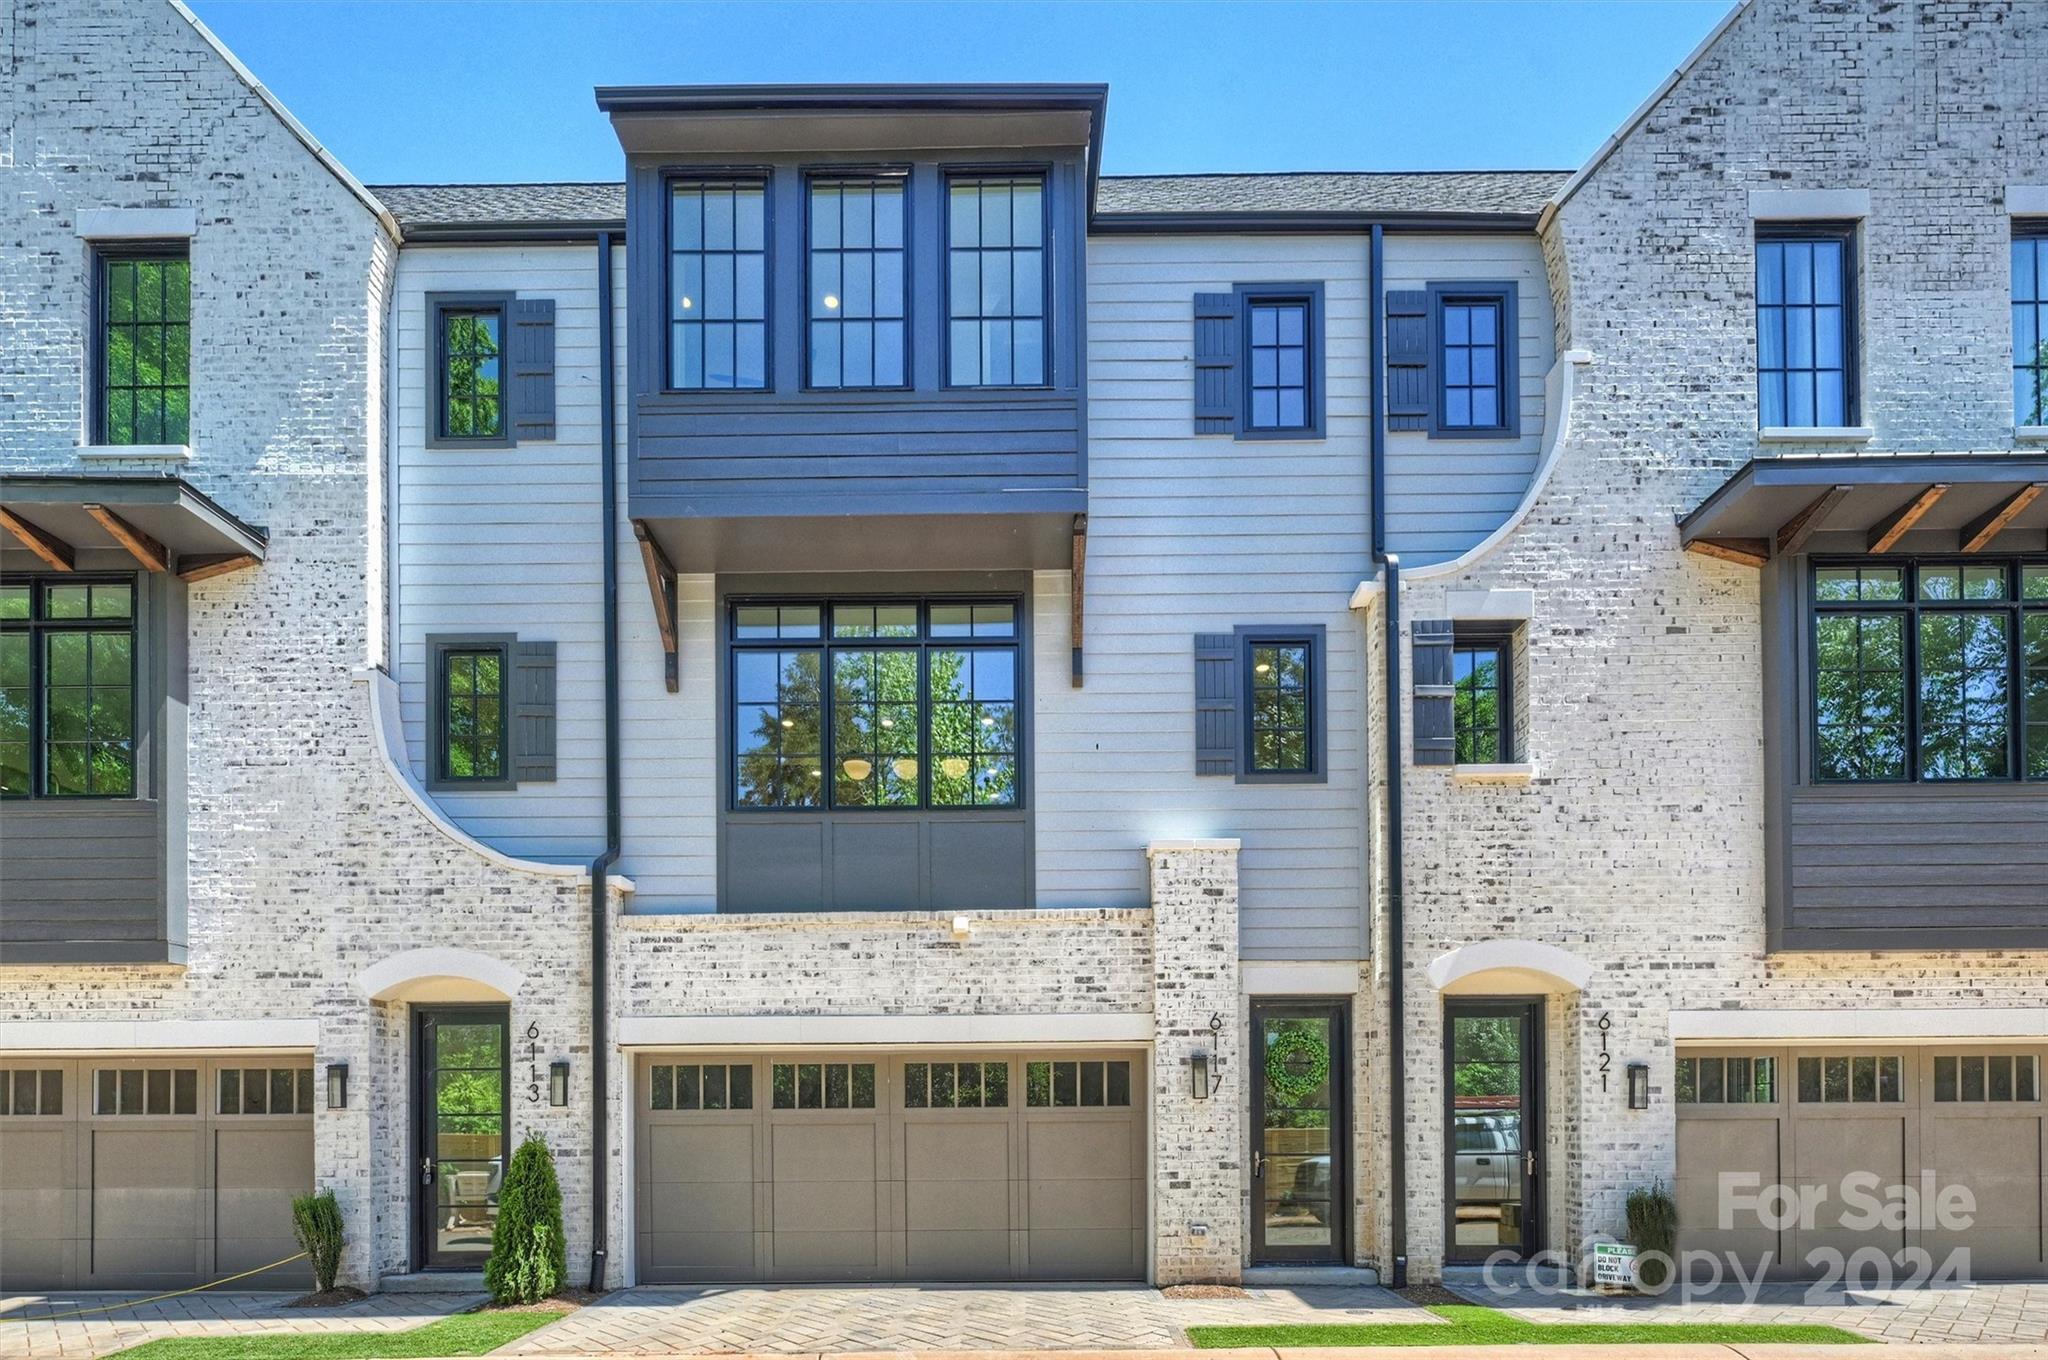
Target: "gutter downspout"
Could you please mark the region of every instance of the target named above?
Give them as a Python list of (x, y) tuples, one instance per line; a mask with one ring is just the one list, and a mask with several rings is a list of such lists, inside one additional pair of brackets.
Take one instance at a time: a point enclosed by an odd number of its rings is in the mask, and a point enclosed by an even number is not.
[(604, 230), (597, 237), (597, 285), (602, 512), (602, 593), (604, 616), (604, 696), (606, 849), (590, 863), (591, 909), (592, 1230), (593, 1234), (589, 1287), (593, 1292), (604, 1290), (608, 1252), (608, 911), (608, 871), (620, 859), (622, 838), (619, 691), (617, 479), (614, 376), (613, 233)]
[(1392, 1135), (1389, 1164), (1391, 1285), (1405, 1288), (1408, 1276), (1406, 1195), (1403, 862), (1404, 837), (1401, 754), (1399, 557), (1386, 550), (1385, 470), (1383, 260), (1383, 229), (1377, 222), (1371, 227), (1368, 268), (1369, 349), (1368, 353), (1371, 557), (1385, 572), (1384, 642), (1386, 710), (1387, 852), (1388, 1046), (1389, 1050), (1388, 1105)]

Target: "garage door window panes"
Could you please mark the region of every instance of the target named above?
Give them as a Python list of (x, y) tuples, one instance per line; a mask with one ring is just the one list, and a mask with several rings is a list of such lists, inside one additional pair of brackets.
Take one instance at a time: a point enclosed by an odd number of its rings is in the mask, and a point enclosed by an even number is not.
[(1935, 1056), (1933, 1100), (1940, 1103), (2013, 1102), (2033, 1102), (2040, 1099), (2037, 1062), (2033, 1055)]
[(1902, 1059), (1897, 1056), (1847, 1055), (1798, 1058), (1798, 1100), (1803, 1103), (1856, 1104), (1903, 1102)]
[(94, 1114), (103, 1116), (194, 1115), (198, 1113), (198, 1072), (196, 1068), (96, 1069)]
[(650, 1108), (659, 1111), (743, 1111), (752, 1109), (753, 1067), (749, 1064), (680, 1064), (654, 1066), (651, 1070)]
[(773, 1107), (779, 1110), (874, 1109), (876, 1101), (875, 1063), (797, 1063), (772, 1065)]
[(1054, 1061), (1027, 1063), (1027, 1106), (1035, 1108), (1101, 1107), (1127, 1107), (1130, 1103), (1130, 1063), (1126, 1061)]
[(62, 1070), (17, 1069), (0, 1071), (0, 1116), (43, 1116), (62, 1115)]
[(1009, 1065), (1004, 1062), (963, 1062), (959, 1063), (907, 1063), (904, 1068), (904, 1105), (906, 1109), (1003, 1108), (1008, 1106)]
[(1768, 1104), (1777, 1101), (1776, 1061), (1773, 1057), (1687, 1057), (1679, 1059), (1676, 1066), (1677, 1102), (1683, 1104)]
[(226, 1115), (305, 1115), (314, 1113), (313, 1074), (311, 1068), (250, 1068), (219, 1070), (218, 1113)]

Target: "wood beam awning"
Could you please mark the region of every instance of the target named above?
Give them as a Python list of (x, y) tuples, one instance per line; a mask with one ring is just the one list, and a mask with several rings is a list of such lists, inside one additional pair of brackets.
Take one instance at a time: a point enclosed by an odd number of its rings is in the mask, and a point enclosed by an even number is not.
[(1707, 556), (1760, 567), (1774, 557), (1807, 552), (1877, 553), (1912, 552), (2048, 551), (2048, 450), (1983, 454), (1867, 454), (1812, 458), (1761, 458), (1749, 462), (1678, 522), (1685, 548)]
[(179, 477), (162, 474), (77, 475), (25, 473), (0, 477), (0, 563), (12, 563), (18, 554), (22, 567), (59, 571), (124, 569), (176, 574), (187, 581), (203, 580), (259, 564), (267, 554), (267, 532), (244, 522)]

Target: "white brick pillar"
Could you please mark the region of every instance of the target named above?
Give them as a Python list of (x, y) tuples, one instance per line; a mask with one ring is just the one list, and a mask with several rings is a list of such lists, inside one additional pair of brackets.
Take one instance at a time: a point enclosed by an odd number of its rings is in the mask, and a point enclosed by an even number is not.
[[(1237, 1281), (1244, 1249), (1244, 1091), (1238, 1011), (1238, 840), (1189, 840), (1156, 842), (1147, 847), (1154, 936), (1153, 1198), (1155, 1279), (1160, 1284)], [(1210, 1099), (1196, 1097), (1191, 1074), (1191, 1057), (1206, 1054), (1217, 1091)]]

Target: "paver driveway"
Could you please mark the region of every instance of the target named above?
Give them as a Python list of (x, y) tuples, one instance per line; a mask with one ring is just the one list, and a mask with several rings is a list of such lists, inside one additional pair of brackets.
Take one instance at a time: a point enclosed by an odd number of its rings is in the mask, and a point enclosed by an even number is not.
[(612, 1351), (641, 1354), (812, 1353), (837, 1351), (1171, 1349), (1187, 1346), (1183, 1328), (1189, 1324), (1285, 1322), (1428, 1322), (1431, 1315), (1383, 1290), (1370, 1288), (1258, 1289), (1241, 1299), (1173, 1300), (1142, 1286), (905, 1286), (640, 1288), (621, 1291), (507, 1347), (506, 1354), (567, 1354)]
[(1577, 1291), (1545, 1295), (1511, 1280), (1491, 1289), (1461, 1271), (1446, 1283), (1458, 1293), (1535, 1323), (1621, 1321), (1810, 1323), (1830, 1325), (1891, 1342), (2048, 1343), (2048, 1283), (1981, 1284), (1961, 1287), (1852, 1292), (1836, 1289), (1809, 1294), (1806, 1284), (1764, 1284), (1755, 1303), (1744, 1303), (1739, 1290), (1731, 1286), (1690, 1300), (1601, 1296)]
[(88, 1360), (157, 1338), (173, 1336), (239, 1336), (407, 1330), (483, 1302), (481, 1294), (385, 1294), (337, 1308), (312, 1310), (286, 1307), (295, 1293), (205, 1293), (51, 1322), (50, 1315), (118, 1304), (147, 1294), (73, 1293), (0, 1297), (0, 1357), (42, 1360)]

